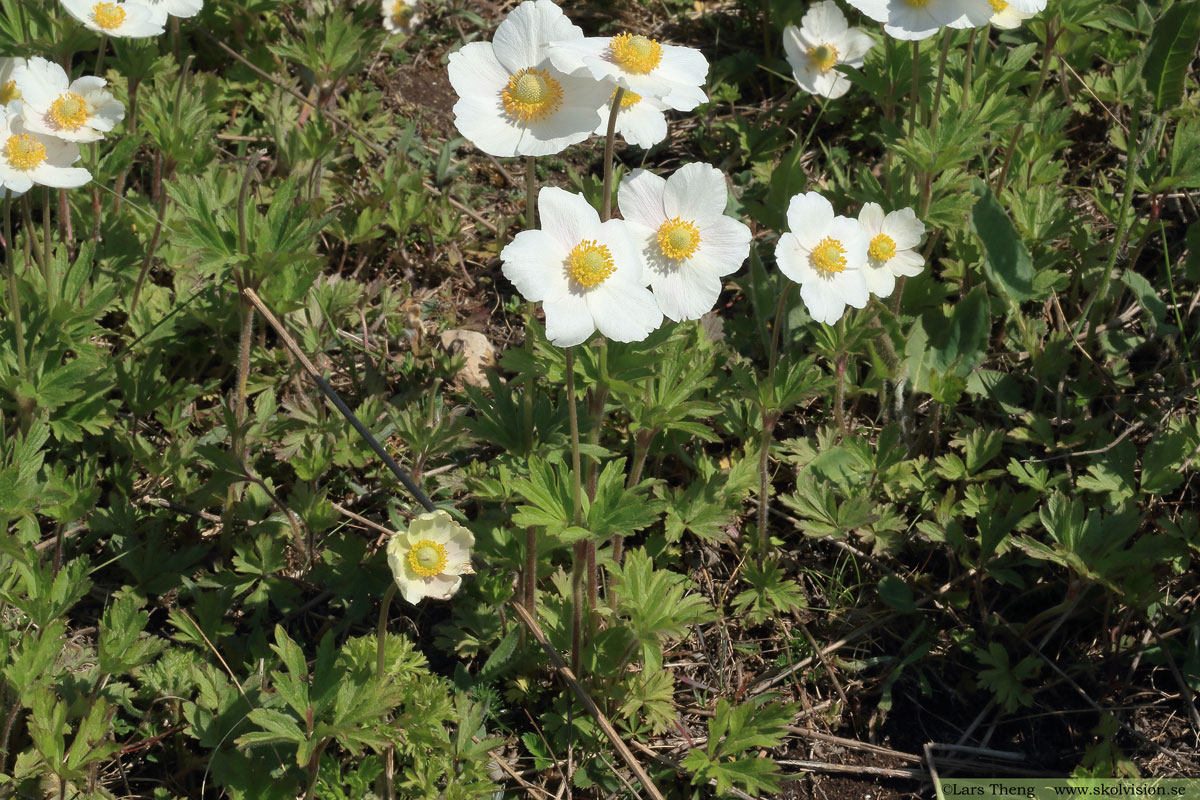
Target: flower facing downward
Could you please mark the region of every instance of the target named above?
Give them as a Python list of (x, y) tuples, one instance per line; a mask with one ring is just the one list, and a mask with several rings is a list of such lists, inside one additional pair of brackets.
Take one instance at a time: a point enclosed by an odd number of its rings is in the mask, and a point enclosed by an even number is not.
[[(850, 4), (874, 20), (884, 23), (885, 32), (894, 38), (906, 40), (918, 40), (930, 37), (942, 26), (957, 28), (976, 27), (986, 24), (992, 15), (993, 9), (988, 0), (847, 0)], [(1023, 4), (1035, 0), (1015, 0)]]
[(841, 318), (847, 305), (863, 309), (870, 297), (864, 273), (867, 264), (869, 241), (858, 221), (842, 216), (835, 216), (830, 202), (815, 191), (792, 197), (786, 214), (790, 231), (781, 235), (775, 253), (779, 267), (786, 277), (801, 285), (801, 296), (811, 316), (819, 322), (834, 324)]
[(751, 233), (746, 225), (725, 215), (727, 192), (725, 176), (721, 171), (706, 164), (691, 162), (665, 179), (645, 170), (636, 170), (621, 182), (618, 192), (619, 206), (641, 254), (655, 299), (665, 316), (675, 321), (697, 319), (712, 309), (722, 289), (721, 277), (737, 271), (749, 255)]
[(24, 58), (11, 57), (13, 58), (0, 58), (0, 107), (7, 106), (10, 102), (21, 99), (21, 94), (16, 85), (14, 74), (17, 68), (24, 66), (27, 62)]
[(418, 515), (411, 523), (407, 531), (393, 535), (386, 547), (388, 562), (399, 590), (407, 601), (414, 604), (427, 597), (440, 600), (450, 598), (459, 588), (464, 574), (473, 574), (470, 562), (470, 550), (474, 543), (474, 536), (442, 509)]
[(584, 77), (573, 77), (558, 70), (547, 60), (545, 44), (553, 39), (582, 38), (582, 30), (572, 24), (552, 0), (526, 0), (499, 24), (492, 43), (472, 42), (449, 57), (449, 78), (460, 99), (454, 107), (456, 128), (482, 151), (497, 157), (552, 155), (589, 137), (600, 121), (598, 109), (613, 88)]
[[(667, 107), (660, 99), (650, 96), (642, 96), (626, 90), (621, 97), (614, 131), (628, 143), (647, 150), (667, 137), (667, 124), (664, 111)], [(599, 136), (606, 135), (613, 97), (615, 96), (615, 89), (600, 107), (601, 123), (592, 133)]]
[(990, 20), (990, 24), (1001, 29), (1016, 29), (1026, 20), (1031, 18), (1045, 9), (1048, 0), (1014, 0), (1010, 2), (1006, 0), (988, 0), (994, 12)]
[(865, 55), (874, 42), (862, 29), (848, 27), (846, 18), (833, 0), (824, 0), (810, 7), (802, 19), (801, 27), (789, 26), (785, 29), (783, 39), (787, 60), (800, 87), (809, 93), (832, 99), (840, 97), (850, 89), (850, 81), (834, 68), (840, 63), (855, 67), (862, 66)]
[(590, 75), (595, 81), (617, 85), (644, 98), (655, 97), (674, 110), (689, 111), (708, 99), (702, 88), (708, 73), (708, 60), (695, 48), (660, 44), (657, 40), (638, 34), (622, 33), (611, 37), (578, 38), (551, 42), (547, 49), (551, 61), (561, 71), (576, 75)]
[(108, 36), (135, 38), (151, 37), (164, 33), (166, 14), (159, 14), (146, 5), (118, 0), (62, 0), (63, 7), (77, 20), (90, 30)]
[(24, 104), (23, 117), (28, 131), (50, 135), (71, 142), (90, 142), (99, 140), (124, 118), (124, 106), (105, 90), (106, 80), (95, 77), (82, 77), (71, 83), (63, 67), (39, 57), (33, 57), (13, 74)]
[(601, 223), (595, 210), (581, 196), (553, 187), (544, 187), (537, 197), (542, 229), (519, 232), (501, 253), (502, 271), (527, 301), (542, 302), (546, 320), (546, 336), (558, 347), (577, 345), (589, 339), (597, 329), (608, 338), (622, 342), (641, 341), (660, 325), (663, 315), (646, 285), (641, 259), (626, 223), (619, 219)]
[(88, 170), (69, 166), (80, 158), (78, 145), (45, 135), (29, 131), (18, 114), (13, 113), (14, 107), (0, 107), (0, 188), (6, 189), (17, 195), (26, 192), (35, 184), (59, 188), (75, 188), (92, 180)]
[(417, 0), (383, 0), (381, 8), (383, 25), (385, 29), (391, 33), (407, 32), (420, 21), (421, 17), (417, 12)]
[(866, 203), (859, 213), (858, 220), (869, 240), (867, 265), (864, 269), (864, 274), (869, 291), (880, 297), (887, 297), (893, 292), (896, 276), (912, 277), (923, 271), (924, 259), (915, 249), (925, 231), (924, 225), (916, 216), (911, 207), (885, 214), (877, 203)]
[(203, 8), (203, 0), (128, 0), (133, 4), (144, 6), (151, 11), (156, 22), (165, 23), (168, 16), (183, 18), (191, 18), (198, 14)]

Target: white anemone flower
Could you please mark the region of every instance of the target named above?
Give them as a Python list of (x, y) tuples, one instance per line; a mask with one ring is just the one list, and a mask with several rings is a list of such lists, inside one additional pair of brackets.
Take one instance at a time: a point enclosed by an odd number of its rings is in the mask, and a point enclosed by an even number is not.
[(787, 213), (787, 219), (790, 230), (780, 236), (775, 252), (777, 262), (784, 275), (801, 286), (801, 296), (810, 315), (817, 321), (832, 325), (841, 318), (847, 304), (856, 308), (864, 308), (870, 298), (864, 274), (868, 256), (869, 240), (858, 221), (844, 216), (836, 216), (829, 201), (814, 191), (791, 197)]
[(785, 28), (783, 38), (787, 60), (800, 87), (809, 93), (835, 100), (847, 93), (851, 85), (847, 77), (834, 68), (842, 63), (856, 68), (862, 66), (865, 55), (874, 42), (862, 28), (848, 26), (846, 18), (834, 0), (824, 0), (811, 6), (802, 19), (800, 27), (790, 26)]
[[(667, 137), (667, 123), (665, 115), (666, 106), (660, 99), (650, 96), (643, 97), (627, 90), (622, 95), (614, 132), (628, 143), (647, 150)], [(600, 109), (601, 124), (592, 132), (599, 136), (606, 136), (614, 91)]]
[(989, 22), (994, 27), (1007, 30), (1018, 28), (1025, 21), (1035, 16), (1046, 8), (1047, 0), (1013, 0), (1009, 3), (1004, 0), (988, 0), (994, 12)]
[(882, 298), (890, 295), (894, 289), (896, 277), (913, 277), (923, 270), (924, 258), (915, 250), (925, 231), (925, 227), (910, 207), (891, 212), (885, 216), (881, 206), (875, 203), (865, 203), (857, 218), (868, 240), (867, 265), (863, 271), (869, 291)]
[(146, 38), (162, 34), (165, 29), (165, 15), (160, 18), (155, 12), (145, 5), (117, 0), (62, 0), (62, 4), (68, 13), (90, 30), (107, 36), (131, 38)]
[(35, 184), (58, 188), (73, 188), (84, 185), (91, 180), (91, 174), (85, 169), (69, 166), (80, 159), (79, 145), (42, 134), (28, 131), (20, 115), (18, 104), (14, 103), (0, 109), (0, 188), (9, 190), (13, 195), (23, 194)]
[(601, 223), (598, 215), (582, 196), (554, 187), (544, 187), (538, 195), (538, 208), (542, 229), (521, 231), (501, 252), (502, 272), (528, 302), (542, 302), (546, 321), (546, 335), (554, 345), (564, 347), (579, 344), (589, 339), (595, 331), (618, 342), (642, 341), (662, 323), (662, 313), (647, 286), (642, 263), (626, 222), (614, 219)]
[(709, 65), (704, 55), (694, 48), (662, 44), (643, 35), (625, 32), (611, 37), (593, 37), (552, 42), (548, 48), (550, 59), (557, 68), (570, 74), (588, 74), (597, 81), (614, 83), (643, 97), (659, 97), (669, 108), (688, 112), (708, 99), (702, 87), (706, 81)]
[(62, 67), (41, 57), (32, 57), (25, 66), (14, 71), (16, 85), (22, 96), (24, 123), (29, 131), (53, 136), (71, 142), (93, 142), (102, 139), (125, 115), (124, 106), (105, 90), (106, 82), (103, 78), (84, 76), (72, 82)]
[(725, 215), (727, 192), (725, 175), (719, 170), (704, 163), (692, 163), (684, 166), (665, 179), (645, 170), (636, 170), (621, 182), (618, 192), (620, 209), (641, 252), (653, 294), (664, 315), (674, 321), (698, 319), (713, 308), (722, 288), (721, 277), (737, 271), (749, 255), (751, 232), (745, 224)]
[(575, 77), (558, 70), (547, 61), (545, 44), (553, 39), (582, 38), (582, 30), (570, 22), (553, 0), (527, 0), (511, 12), (500, 24), (491, 43), (471, 42), (449, 57), (449, 78), (460, 99), (454, 107), (456, 128), (468, 139), (487, 154), (504, 157), (551, 155), (588, 138), (600, 120), (598, 109), (613, 88), (585, 77)]
[(21, 99), (21, 94), (16, 85), (14, 74), (16, 69), (27, 64), (26, 59), (17, 57), (0, 58), (0, 107), (5, 107), (12, 101)]
[(445, 511), (440, 509), (416, 516), (405, 532), (397, 532), (390, 538), (386, 547), (388, 563), (398, 588), (407, 602), (415, 604), (424, 598), (440, 600), (449, 599), (460, 588), (463, 574), (474, 574), (470, 561), (470, 550), (474, 543), (473, 534), (457, 522)]
[(848, 0), (850, 4), (874, 20), (884, 23), (885, 32), (895, 38), (905, 40), (918, 40), (928, 38), (944, 26), (956, 28), (977, 27), (987, 23), (993, 12), (988, 0)]
[(381, 7), (383, 27), (391, 33), (398, 33), (407, 32), (421, 21), (421, 16), (418, 12), (418, 3), (414, 0), (410, 2), (403, 0), (384, 0)]
[(203, 9), (203, 0), (128, 0), (129, 3), (147, 7), (152, 13), (156, 22), (165, 23), (168, 17), (189, 18), (196, 16)]

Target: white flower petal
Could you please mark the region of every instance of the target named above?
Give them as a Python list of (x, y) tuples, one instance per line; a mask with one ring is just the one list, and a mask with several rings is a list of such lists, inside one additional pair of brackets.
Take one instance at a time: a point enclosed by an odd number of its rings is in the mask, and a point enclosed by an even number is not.
[(663, 206), (667, 218), (679, 217), (690, 221), (703, 222), (723, 216), (727, 204), (728, 194), (725, 177), (721, 171), (707, 164), (695, 162), (687, 164), (674, 172), (667, 181), (663, 197)]
[(587, 293), (586, 300), (597, 327), (604, 336), (615, 341), (628, 342), (643, 340), (662, 323), (662, 314), (652, 293), (644, 287), (626, 287), (606, 282)]
[(513, 284), (524, 299), (533, 302), (541, 302), (559, 296), (567, 290), (567, 279), (561, 267), (555, 268), (554, 264), (565, 259), (568, 252), (557, 240), (541, 230), (526, 230), (517, 234), (501, 253), (503, 275)]
[(452, 86), (460, 98), (477, 98), (484, 99), (500, 108), (500, 93), (507, 84), (511, 73), (497, 60), (492, 44), (473, 41), (448, 57), (448, 74)]
[(813, 249), (825, 235), (825, 230), (832, 224), (835, 214), (829, 201), (817, 192), (808, 192), (792, 196), (787, 211), (787, 220), (789, 228), (801, 245), (807, 250)]
[(568, 292), (556, 300), (545, 302), (543, 306), (545, 317), (545, 334), (555, 346), (564, 347), (581, 344), (592, 336), (597, 328), (588, 304), (581, 293)]
[(924, 268), (924, 259), (920, 254), (911, 250), (899, 250), (887, 263), (887, 267), (897, 276), (911, 277), (920, 274)]
[(663, 196), (668, 184), (667, 180), (647, 170), (637, 169), (620, 181), (618, 189), (618, 206), (625, 220), (656, 229), (668, 218), (664, 210)]
[(878, 204), (873, 202), (868, 202), (863, 205), (858, 216), (858, 220), (864, 231), (868, 237), (872, 238), (883, 230), (883, 225), (885, 217), (882, 207)]
[(925, 232), (925, 226), (916, 216), (914, 211), (910, 208), (905, 208), (900, 210), (889, 213), (880, 227), (880, 231), (892, 238), (898, 249), (909, 249), (917, 246)]
[(538, 209), (541, 229), (563, 247), (564, 256), (584, 239), (598, 239), (602, 230), (598, 214), (581, 195), (565, 191), (557, 187), (548, 186), (541, 189), (538, 199)]
[(820, 41), (831, 41), (840, 36), (847, 30), (847, 20), (834, 0), (823, 0), (812, 5), (804, 15), (801, 21), (802, 26), (815, 38)]
[(559, 7), (551, 0), (527, 0), (514, 9), (498, 26), (493, 38), (496, 58), (512, 72), (528, 67), (536, 66), (546, 58), (545, 46), (551, 41), (583, 38), (583, 30), (572, 24)]
[(888, 266), (873, 266), (869, 265), (862, 270), (864, 279), (869, 292), (881, 298), (890, 296), (895, 286), (895, 276)]
[(700, 258), (693, 258), (679, 263), (672, 268), (663, 271), (651, 270), (651, 287), (658, 306), (666, 317), (674, 321), (698, 319), (713, 308), (722, 288), (722, 283), (713, 267)]
[(722, 216), (705, 224), (701, 231), (702, 238), (696, 256), (710, 264), (716, 276), (723, 276), (739, 271), (749, 255), (752, 235), (748, 226), (733, 218)]

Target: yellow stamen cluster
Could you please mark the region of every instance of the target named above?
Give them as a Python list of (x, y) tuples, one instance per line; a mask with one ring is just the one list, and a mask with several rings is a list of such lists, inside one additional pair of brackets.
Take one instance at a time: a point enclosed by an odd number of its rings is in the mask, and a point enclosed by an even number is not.
[(46, 159), (46, 150), (44, 145), (28, 134), (11, 135), (6, 142), (4, 152), (6, 158), (11, 165), (18, 170), (31, 170)]
[(837, 63), (839, 54), (837, 48), (831, 44), (824, 43), (820, 45), (807, 48), (807, 55), (812, 65), (822, 72), (829, 72)]
[(840, 241), (831, 237), (825, 237), (810, 254), (810, 262), (813, 268), (827, 276), (843, 272), (846, 266), (845, 248)]
[(6, 105), (13, 100), (21, 99), (21, 93), (16, 87), (15, 79), (0, 85), (0, 105)]
[(1006, 0), (988, 0), (995, 13), (1000, 13), (1008, 8), (1009, 4)]
[(513, 118), (525, 122), (543, 120), (556, 112), (562, 102), (564, 92), (559, 82), (546, 71), (532, 68), (525, 68), (510, 76), (507, 86), (501, 92), (502, 103), (507, 113)]
[(616, 268), (609, 248), (592, 240), (584, 239), (576, 246), (567, 257), (566, 268), (568, 276), (583, 288), (592, 288), (600, 284), (614, 272)]
[(701, 241), (700, 233), (693, 222), (676, 217), (665, 222), (657, 230), (657, 240), (662, 253), (670, 259), (679, 260), (690, 258), (696, 251)]
[(114, 2), (100, 2), (92, 7), (92, 18), (97, 26), (105, 30), (115, 30), (123, 24), (126, 18), (126, 11)]
[[(620, 109), (625, 109), (637, 104), (641, 101), (642, 96), (625, 89), (620, 102)], [(616, 90), (610, 96), (608, 104), (611, 106), (612, 101), (616, 95)]]
[(443, 545), (429, 540), (422, 540), (412, 547), (407, 556), (408, 563), (414, 572), (421, 577), (431, 577), (441, 574), (447, 565), (447, 551)]
[(397, 2), (391, 16), (391, 20), (397, 27), (407, 27), (414, 15), (414, 9), (405, 2)]
[(890, 236), (881, 233), (875, 236), (871, 241), (869, 245), (868, 252), (869, 257), (877, 261), (885, 262), (893, 257), (896, 252), (896, 246), (894, 241)]
[(927, 5), (931, 0), (905, 0), (911, 7), (921, 8)]
[(90, 116), (87, 103), (80, 95), (71, 92), (59, 96), (52, 104), (47, 115), (59, 129), (73, 131), (83, 126), (88, 120)]
[(661, 61), (662, 55), (662, 47), (657, 41), (641, 35), (622, 33), (610, 39), (609, 47), (613, 60), (627, 71), (639, 74), (645, 74), (657, 67)]

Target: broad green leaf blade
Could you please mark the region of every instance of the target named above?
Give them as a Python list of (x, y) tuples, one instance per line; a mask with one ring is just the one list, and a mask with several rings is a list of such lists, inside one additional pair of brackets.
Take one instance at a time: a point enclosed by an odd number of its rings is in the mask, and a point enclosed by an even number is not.
[(1142, 72), (1147, 87), (1151, 94), (1156, 112), (1163, 112), (1179, 105), (1183, 96), (1186, 73), (1189, 65), (1195, 57), (1197, 48), (1200, 43), (1200, 3), (1194, 0), (1174, 4), (1155, 24), (1147, 50)]
[(1014, 225), (988, 186), (981, 181), (976, 181), (971, 190), (980, 198), (971, 211), (971, 226), (982, 242), (985, 250), (984, 268), (987, 275), (1015, 305), (1032, 297), (1034, 269), (1031, 257)]

